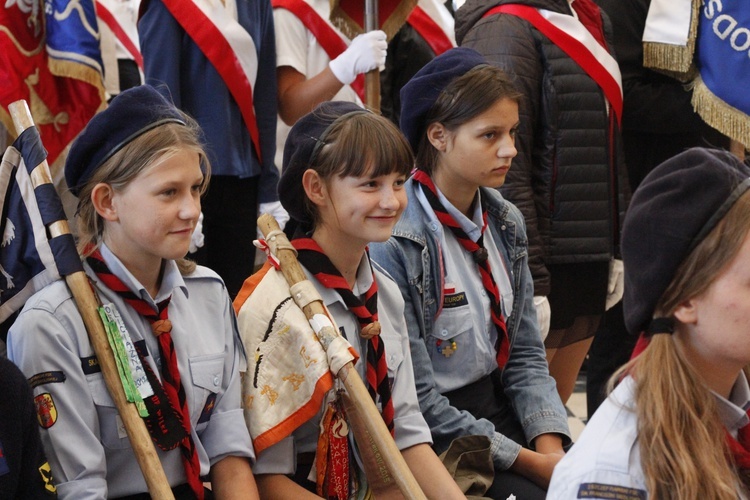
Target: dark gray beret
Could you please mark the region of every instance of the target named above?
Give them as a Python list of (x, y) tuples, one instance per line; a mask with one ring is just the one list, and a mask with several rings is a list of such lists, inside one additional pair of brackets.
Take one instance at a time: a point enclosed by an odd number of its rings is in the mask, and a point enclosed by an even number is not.
[(325, 137), (331, 125), (338, 119), (353, 112), (364, 113), (368, 111), (353, 103), (345, 101), (329, 101), (320, 104), (311, 112), (299, 119), (290, 130), (285, 143), (282, 164), (282, 173), (277, 187), (280, 202), (292, 219), (307, 224), (311, 222), (310, 215), (306, 213), (304, 201), (306, 196), (302, 183), (302, 176), (312, 163), (315, 156), (325, 142)]
[(421, 138), (427, 128), (426, 117), (441, 93), (453, 80), (463, 75), (478, 65), (487, 64), (486, 59), (475, 50), (463, 47), (451, 49), (436, 57), (419, 70), (400, 91), (401, 101), (400, 127), (415, 154)]
[(692, 148), (664, 162), (648, 174), (633, 195), (623, 226), (621, 248), (624, 264), (624, 292), (623, 303), (626, 326), (629, 332), (636, 335), (647, 328), (652, 319), (656, 305), (673, 279), (679, 266), (725, 215), (741, 195), (750, 188), (750, 168), (726, 151)]
[(99, 167), (131, 141), (156, 127), (169, 123), (185, 124), (182, 116), (175, 107), (151, 86), (142, 85), (127, 90), (116, 96), (105, 110), (94, 116), (72, 145), (65, 164), (65, 177), (69, 188), (74, 195), (78, 196), (80, 190)]

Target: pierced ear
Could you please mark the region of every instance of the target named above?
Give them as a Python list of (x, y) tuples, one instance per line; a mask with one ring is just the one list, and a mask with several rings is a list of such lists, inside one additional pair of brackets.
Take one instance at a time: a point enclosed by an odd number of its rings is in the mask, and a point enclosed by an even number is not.
[(108, 221), (117, 221), (118, 219), (117, 210), (114, 201), (114, 191), (110, 185), (105, 183), (98, 183), (93, 189), (90, 196), (93, 205), (97, 213), (104, 219)]
[(308, 169), (303, 173), (302, 180), (302, 184), (306, 195), (316, 207), (324, 205), (327, 199), (327, 191), (325, 183), (318, 173), (312, 169)]
[(448, 132), (443, 123), (435, 122), (428, 125), (426, 133), (429, 141), (439, 152), (445, 152), (447, 147), (448, 139)]
[(690, 299), (680, 304), (675, 310), (674, 316), (677, 320), (684, 324), (692, 324), (696, 323), (698, 318), (696, 305), (693, 299)]

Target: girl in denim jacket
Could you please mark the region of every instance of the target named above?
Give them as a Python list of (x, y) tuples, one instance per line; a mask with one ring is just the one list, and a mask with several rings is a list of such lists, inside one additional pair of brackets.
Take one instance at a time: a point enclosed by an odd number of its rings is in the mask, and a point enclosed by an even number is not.
[(386, 244), (372, 246), (372, 257), (394, 277), (406, 301), (406, 317), (420, 407), (430, 426), (438, 453), (444, 451), (454, 439), (469, 435), (487, 436), (496, 472), (494, 483), (486, 495), (503, 500), (513, 493), (519, 498), (543, 498), (554, 467), (563, 455), (563, 446), (570, 442), (566, 413), (548, 371), (533, 304), (533, 286), (528, 267), (525, 228), (520, 212), (496, 191), (503, 183), (516, 151), (514, 139), (519, 120), (518, 103), (520, 96), (503, 72), (489, 65), (476, 51), (460, 48), (449, 51), (426, 65), (402, 90), (401, 127), (416, 152), (417, 170), (405, 186), (410, 204)]

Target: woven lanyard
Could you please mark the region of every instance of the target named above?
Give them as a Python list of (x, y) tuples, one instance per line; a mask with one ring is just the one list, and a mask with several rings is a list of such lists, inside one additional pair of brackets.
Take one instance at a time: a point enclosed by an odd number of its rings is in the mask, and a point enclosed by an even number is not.
[(509, 355), (509, 343), (506, 324), (501, 311), (499, 289), (492, 275), (488, 254), (483, 245), (484, 232), (487, 226), (487, 212), (483, 209), (483, 224), (479, 239), (475, 242), (470, 238), (444, 206), (437, 195), (437, 189), (432, 180), (424, 171), (417, 170), (413, 176), (414, 181), (421, 185), (424, 195), (441, 224), (448, 228), (463, 248), (471, 254), (477, 264), (483, 286), (487, 293), (490, 300), (490, 314), (497, 331), (496, 352), (496, 360), (499, 368), (503, 368), (507, 362)]
[[(172, 326), (168, 318), (169, 298), (159, 303), (157, 312), (149, 304), (134, 293), (115, 275), (108, 268), (100, 252), (97, 250), (86, 259), (88, 263), (102, 282), (151, 324), (152, 330), (158, 341), (162, 364), (161, 368), (162, 384), (159, 384), (149, 365), (144, 358), (144, 354), (138, 351), (152, 387), (161, 386), (170, 407), (179, 420), (182, 437), (179, 441), (183, 464), (189, 485), (199, 500), (204, 499), (204, 490), (200, 475), (200, 463), (196, 447), (191, 434), (190, 414), (185, 393), (178, 368), (177, 357), (171, 335)], [(155, 418), (162, 417), (157, 425), (148, 425), (151, 436), (159, 444), (157, 438), (162, 422), (166, 421), (157, 408)], [(151, 401), (164, 408), (159, 399), (159, 393), (155, 392), (156, 401)], [(152, 412), (147, 406), (151, 417)]]
[[(311, 238), (293, 238), (292, 244), (298, 252), (298, 259), (314, 276), (322, 285), (339, 293), (348, 309), (357, 316), (361, 329), (377, 320), (377, 285), (374, 275), (370, 289), (365, 294), (364, 301), (359, 297), (355, 296), (346, 281), (317, 243)], [(394, 429), (393, 425), (394, 413), (393, 404), (387, 370), (386, 358), (383, 343), (379, 336), (375, 335), (368, 340), (368, 346), (366, 358), (366, 376), (368, 390), (374, 401), (379, 395), (381, 403), (381, 414), (389, 430), (393, 435)]]

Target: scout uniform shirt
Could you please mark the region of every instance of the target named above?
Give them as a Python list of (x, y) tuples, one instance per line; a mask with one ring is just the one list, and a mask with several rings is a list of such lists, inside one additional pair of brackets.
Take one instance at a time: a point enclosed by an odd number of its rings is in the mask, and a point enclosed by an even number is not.
[[(118, 413), (108, 392), (80, 315), (65, 283), (58, 280), (30, 298), (8, 334), (8, 354), (30, 380), (33, 388), (43, 443), (57, 486), (59, 498), (86, 499), (114, 498), (148, 491)], [(153, 305), (171, 296), (168, 314), (173, 326), (172, 336), (189, 409), (193, 437), (200, 461), (201, 475), (208, 475), (211, 464), (227, 456), (255, 457), (243, 417), (240, 402), (239, 373), (245, 363), (229, 298), (221, 280), (214, 272), (200, 266), (190, 275), (181, 275), (174, 261), (165, 261), (161, 289), (154, 300), (106, 246), (102, 244), (101, 253), (109, 269), (132, 291)], [(149, 355), (145, 358), (155, 373), (160, 374), (159, 348), (148, 321), (101, 283), (86, 264), (86, 269), (104, 304), (114, 303), (133, 341), (145, 343)], [(169, 482), (173, 487), (187, 482), (178, 446), (169, 452), (156, 449)]]
[[(548, 491), (547, 499), (602, 499), (645, 500), (649, 497), (641, 464), (637, 427), (638, 422), (634, 409), (635, 380), (628, 376), (617, 387), (594, 414), (577, 442), (555, 468)], [(750, 423), (746, 411), (750, 404), (750, 391), (746, 377), (741, 373), (732, 390), (730, 401), (714, 393), (720, 417), (726, 429), (736, 438), (739, 428)], [(738, 498), (745, 498), (738, 493)]]
[[(436, 389), (441, 393), (461, 388), (488, 375), (498, 368), (495, 348), (497, 330), (490, 316), (490, 300), (482, 283), (478, 267), (472, 255), (462, 247), (451, 231), (445, 231), (421, 189), (415, 189), (415, 195), (430, 219), (429, 224), (437, 226), (444, 268), (444, 287), (441, 308), (436, 316), (431, 336), (426, 341), (432, 363)], [(503, 317), (507, 320), (513, 310), (513, 294), (509, 271), (491, 235), (492, 228), (488, 225), (483, 242), (487, 251), (493, 277), (500, 291)], [(483, 221), (479, 190), (474, 205), (474, 211), (471, 220), (456, 209), (438, 189), (437, 194), (444, 207), (470, 238), (475, 241), (480, 237)]]
[[(404, 323), (404, 302), (395, 283), (376, 267), (375, 276), (378, 286), (378, 314), (388, 367), (388, 376), (392, 384), (392, 398), (394, 405), (394, 424), (396, 444), (400, 450), (422, 443), (432, 444), (430, 431), (419, 409), (406, 327)], [(257, 474), (293, 474), (296, 469), (296, 454), (316, 451), (320, 429), (319, 424), (325, 410), (325, 403), (315, 416), (302, 425), (289, 436), (259, 453), (253, 472)], [(308, 278), (314, 285), (339, 329), (361, 356), (355, 367), (364, 381), (367, 341), (359, 336), (359, 324), (354, 314), (350, 312), (337, 292), (323, 286), (305, 270)], [(372, 268), (365, 254), (360, 264), (353, 293), (359, 296), (369, 289), (373, 278)]]

